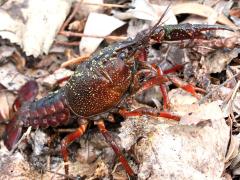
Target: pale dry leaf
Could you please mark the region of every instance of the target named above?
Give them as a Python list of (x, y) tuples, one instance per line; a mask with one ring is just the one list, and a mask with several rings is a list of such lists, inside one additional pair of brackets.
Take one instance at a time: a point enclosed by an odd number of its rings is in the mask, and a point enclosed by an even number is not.
[(193, 96), (189, 93), (181, 89), (173, 89), (167, 94), (169, 94), (169, 98), (172, 111), (175, 112), (177, 111), (178, 115), (182, 116), (188, 114), (186, 113), (190, 110), (189, 109), (190, 104), (192, 108), (197, 108), (197, 104), (195, 104), (198, 100), (197, 98)]
[(231, 28), (235, 29), (235, 30), (239, 28), (231, 22), (226, 16), (222, 14), (218, 14), (214, 9), (208, 6), (196, 3), (190, 2), (188, 3), (183, 3), (175, 5), (172, 6), (172, 9), (175, 15), (184, 14), (193, 14), (205, 17), (206, 18), (208, 18), (209, 23), (214, 24), (215, 24), (215, 20), (220, 23), (228, 26)]
[(70, 77), (74, 72), (70, 70), (63, 68), (61, 68), (57, 70), (53, 73), (46, 77), (41, 80), (43, 83), (45, 85), (49, 87), (54, 87), (52, 86), (56, 85), (57, 82), (62, 80), (63, 79), (67, 78), (65, 77)]
[[(123, 20), (135, 18), (145, 20), (151, 21), (152, 23), (152, 25), (157, 22), (162, 15), (165, 10), (166, 10), (167, 6), (162, 6), (154, 4), (152, 4), (147, 0), (136, 0), (132, 2), (131, 6), (135, 7), (134, 9), (130, 9), (125, 12), (121, 12), (115, 11), (114, 14), (118, 18)], [(164, 24), (177, 24), (177, 20), (170, 7), (164, 16), (162, 20), (163, 23), (164, 21)]]
[(6, 148), (2, 148), (5, 146), (1, 143), (0, 156), (0, 173), (1, 175), (0, 179), (4, 179), (8, 180), (13, 179), (13, 180), (30, 179), (33, 177), (36, 177), (34, 172), (33, 171), (31, 175), (29, 172), (30, 172), (30, 167), (29, 163), (25, 161), (23, 155), (22, 157), (21, 153), (17, 152), (15, 154), (11, 155)]
[[(240, 153), (239, 148), (239, 146), (238, 147), (238, 153), (236, 157), (231, 161), (230, 169), (232, 170), (233, 175), (240, 175), (240, 155), (239, 151)], [(238, 143), (239, 144), (240, 138), (239, 134), (236, 136), (234, 136), (236, 139)]]
[(205, 71), (205, 73), (216, 73), (220, 72), (224, 69), (225, 69), (227, 64), (229, 64), (232, 60), (234, 58), (238, 57), (239, 52), (240, 54), (240, 49), (236, 48), (232, 49), (234, 50), (224, 51), (215, 51), (215, 52), (210, 54), (206, 57), (203, 57), (200, 62), (201, 63), (203, 68)]
[(48, 52), (54, 40), (57, 33), (65, 19), (71, 7), (72, 0), (50, 0), (52, 1), (44, 0), (10, 0), (4, 4), (1, 8), (0, 13), (0, 37), (8, 39), (13, 43), (18, 44), (26, 53), (26, 55), (32, 55), (36, 57), (41, 54)]
[(5, 58), (12, 56), (12, 55), (16, 49), (13, 47), (8, 46), (4, 45), (3, 44), (0, 48), (0, 62), (2, 63), (3, 62)]
[(232, 109), (233, 107), (233, 112), (237, 113), (237, 115), (240, 115), (240, 94), (239, 91), (236, 95), (235, 100), (234, 98)]
[(2, 117), (2, 120), (9, 120), (10, 116), (10, 114), (9, 114), (12, 109), (12, 105), (15, 99), (15, 97), (11, 92), (7, 91), (0, 91), (0, 116), (0, 118), (1, 116), (0, 121)]
[[(220, 179), (224, 169), (224, 161), (229, 139), (229, 128), (226, 124), (221, 110), (216, 102), (197, 106), (188, 103), (188, 110), (185, 111), (187, 115), (182, 118), (180, 124), (172, 125), (162, 121), (162, 118), (156, 118), (144, 116), (136, 118), (131, 117), (122, 123), (120, 137), (122, 141), (122, 146), (127, 149), (132, 149), (138, 159), (139, 163), (138, 179), (142, 180), (147, 179), (156, 180), (160, 178), (165, 179)], [(190, 122), (191, 118), (195, 123)], [(133, 143), (137, 143), (133, 147)]]
[(227, 163), (234, 159), (235, 158), (236, 158), (239, 153), (239, 147), (240, 143), (237, 137), (232, 135), (231, 138), (231, 139), (227, 152), (225, 159), (225, 163)]
[(0, 83), (9, 90), (14, 91), (19, 90), (30, 78), (22, 74), (17, 71), (16, 66), (11, 63), (9, 63), (0, 67)]
[[(125, 24), (126, 23), (112, 16), (104, 15), (106, 14), (94, 13), (90, 13), (90, 14), (88, 17), (84, 30), (84, 34), (90, 35), (101, 36), (106, 36), (110, 34), (111, 32)], [(94, 52), (102, 41), (104, 39), (102, 38), (82, 37), (82, 38), (79, 45), (81, 55), (90, 54)]]

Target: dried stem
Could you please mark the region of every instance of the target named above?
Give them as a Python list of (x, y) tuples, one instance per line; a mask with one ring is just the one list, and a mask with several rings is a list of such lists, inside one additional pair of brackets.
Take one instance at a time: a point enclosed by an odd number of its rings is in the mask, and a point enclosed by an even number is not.
[(62, 41), (55, 41), (56, 46), (57, 45), (68, 46), (79, 46), (79, 41), (70, 42)]
[(104, 36), (94, 35), (90, 35), (82, 33), (78, 33), (69, 31), (62, 31), (58, 33), (67, 37), (73, 36), (74, 37), (86, 37), (97, 38), (101, 38), (115, 41), (122, 40), (124, 40), (128, 38), (125, 36)]
[(84, 61), (88, 59), (90, 57), (89, 53), (88, 55), (84, 55), (76, 58), (74, 58), (65, 62), (61, 64), (61, 68), (67, 67), (67, 66), (79, 64)]
[(103, 3), (101, 4), (97, 3), (83, 2), (83, 4), (88, 5), (93, 5), (102, 7), (117, 8), (125, 8), (129, 9), (130, 8), (135, 8), (133, 6), (127, 5), (112, 4), (107, 3)]
[(76, 4), (72, 12), (67, 19), (63, 24), (62, 27), (61, 27), (59, 32), (64, 31), (64, 30), (67, 26), (78, 11), (80, 8), (81, 4), (83, 0), (82, 0)]

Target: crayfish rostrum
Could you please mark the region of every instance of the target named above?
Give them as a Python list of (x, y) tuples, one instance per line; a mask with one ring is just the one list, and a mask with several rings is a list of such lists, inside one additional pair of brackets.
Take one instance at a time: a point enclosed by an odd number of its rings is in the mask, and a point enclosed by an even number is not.
[[(148, 63), (147, 59), (148, 49), (151, 41), (156, 41), (160, 43), (164, 40), (201, 39), (206, 38), (201, 31), (210, 30), (216, 30), (218, 29), (229, 30), (227, 27), (218, 25), (193, 25), (189, 24), (173, 25), (167, 25), (163, 26), (159, 25), (161, 18), (158, 23), (150, 29), (139, 33), (134, 38), (115, 43), (106, 47), (92, 55), (89, 60), (82, 63), (78, 66), (74, 74), (65, 86), (41, 99), (32, 101), (32, 97), (24, 99), (29, 101), (24, 103), (19, 108), (11, 122), (7, 126), (4, 138), (4, 142), (9, 151), (17, 143), (22, 133), (22, 128), (30, 126), (34, 128), (46, 128), (50, 126), (56, 126), (69, 123), (70, 115), (77, 116), (80, 124), (79, 128), (74, 132), (66, 136), (61, 143), (61, 151), (64, 161), (68, 161), (68, 157), (67, 146), (85, 132), (89, 121), (94, 121), (105, 138), (116, 154), (129, 176), (134, 178), (135, 174), (124, 157), (119, 148), (105, 127), (104, 121), (110, 117), (112, 113), (120, 113), (123, 117), (130, 116), (134, 116), (149, 115), (179, 120), (179, 116), (166, 112), (169, 107), (169, 102), (164, 84), (165, 82), (169, 81), (197, 96), (196, 90), (200, 90), (192, 85), (180, 82), (180, 80), (164, 75), (173, 71), (169, 70), (163, 71), (157, 65)], [(145, 90), (155, 85), (159, 85), (163, 95), (164, 111), (160, 112), (154, 109), (141, 108), (130, 112), (125, 104), (127, 98), (133, 98), (135, 94)], [(65, 165), (65, 171), (68, 175), (68, 165)], [(139, 81), (144, 76), (146, 81)]]

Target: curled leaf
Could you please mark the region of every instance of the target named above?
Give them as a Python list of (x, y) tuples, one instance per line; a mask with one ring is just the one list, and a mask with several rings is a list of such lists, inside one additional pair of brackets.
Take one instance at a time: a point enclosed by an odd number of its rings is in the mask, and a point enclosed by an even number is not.
[[(84, 34), (91, 35), (102, 36), (106, 36), (110, 34), (111, 32), (125, 24), (126, 23), (112, 16), (104, 15), (106, 14), (95, 13), (91, 13), (88, 17), (85, 27), (84, 32)], [(79, 46), (81, 55), (90, 54), (94, 52), (102, 41), (104, 39), (103, 38), (83, 37), (81, 41)]]

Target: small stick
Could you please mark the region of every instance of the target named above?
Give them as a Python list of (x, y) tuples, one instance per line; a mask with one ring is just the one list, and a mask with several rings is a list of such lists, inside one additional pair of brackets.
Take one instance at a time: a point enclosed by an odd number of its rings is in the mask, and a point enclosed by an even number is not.
[(79, 46), (79, 41), (70, 42), (62, 41), (55, 41), (56, 46), (57, 45), (68, 46)]
[(116, 41), (121, 40), (125, 40), (128, 38), (125, 36), (107, 36), (91, 35), (82, 33), (78, 33), (69, 31), (62, 31), (58, 33), (67, 37), (73, 36), (76, 37), (87, 37), (96, 38), (100, 38)]
[(46, 171), (47, 171), (54, 174), (55, 176), (55, 174), (65, 177), (69, 179), (76, 180), (76, 177), (71, 176), (57, 172), (50, 170), (47, 169)]
[(72, 12), (67, 19), (63, 24), (59, 31), (59, 32), (64, 31), (64, 30), (67, 26), (78, 11), (83, 0), (82, 0), (76, 4)]
[(83, 2), (83, 4), (87, 5), (91, 5), (104, 7), (115, 8), (132, 8), (130, 9), (136, 8), (130, 5), (121, 5), (117, 4), (103, 3), (101, 4), (97, 3)]
[[(82, 0), (81, 1), (77, 3), (72, 12), (67, 19), (63, 24), (58, 33), (58, 34), (63, 35), (67, 37), (73, 36), (76, 37), (87, 37), (98, 38), (102, 38), (111, 40), (115, 41), (128, 39), (126, 38), (128, 37), (120, 36), (104, 36), (92, 35), (88, 35), (86, 34), (73, 32), (69, 31), (65, 31), (65, 29), (75, 15), (79, 9), (81, 4), (82, 4)], [(69, 45), (76, 45), (76, 42), (72, 43), (74, 44), (61, 42), (61, 45), (62, 44)], [(106, 4), (104, 5), (109, 6), (113, 5), (115, 4)], [(88, 3), (93, 5), (97, 5), (99, 4), (92, 3)], [(121, 6), (123, 5), (118, 5)], [(57, 43), (59, 43), (60, 44), (60, 42)]]
[(74, 58), (63, 63), (62, 63), (60, 67), (63, 68), (64, 68), (71, 65), (79, 64), (84, 61), (88, 59), (90, 56), (88, 53), (87, 55), (79, 56), (81, 57)]

